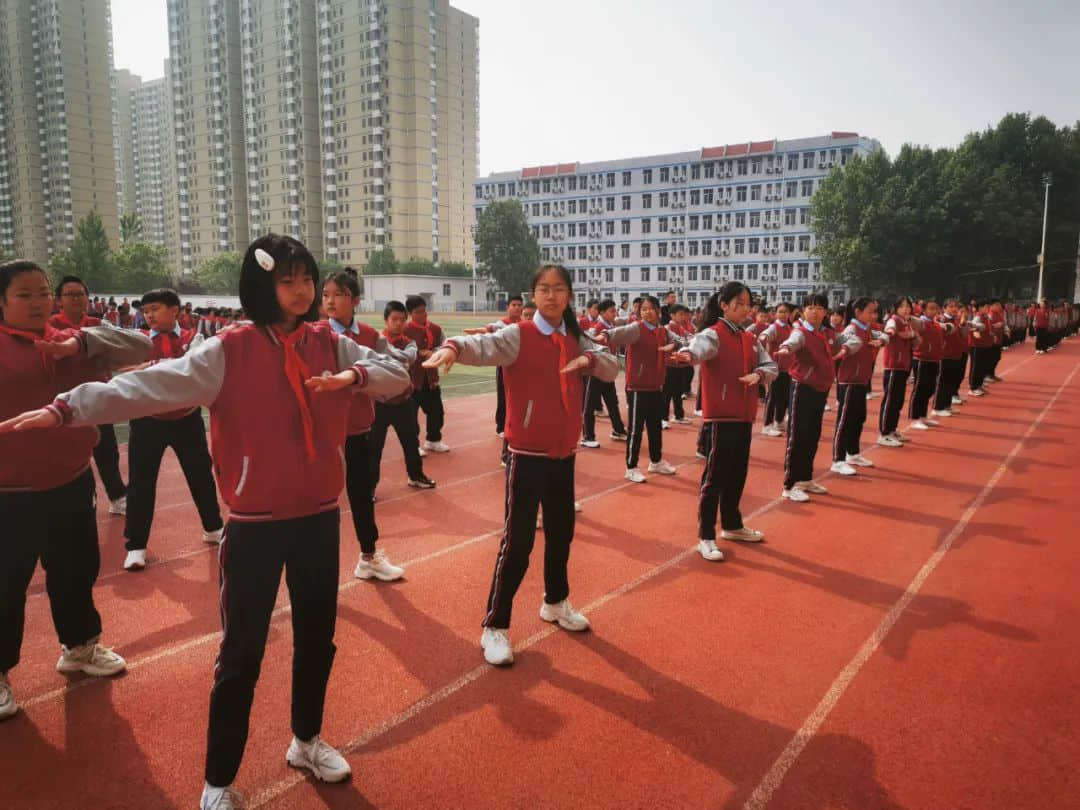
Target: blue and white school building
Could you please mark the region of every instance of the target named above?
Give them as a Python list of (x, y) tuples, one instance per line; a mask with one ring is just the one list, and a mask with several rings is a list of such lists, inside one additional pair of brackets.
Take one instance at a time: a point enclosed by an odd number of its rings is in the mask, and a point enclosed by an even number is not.
[(740, 280), (768, 302), (795, 301), (811, 291), (827, 291), (833, 304), (846, 300), (847, 288), (823, 282), (820, 260), (812, 255), (815, 240), (810, 226), (810, 200), (826, 176), (856, 155), (866, 155), (881, 148), (877, 141), (851, 132), (834, 132), (822, 137), (744, 142), (677, 153), (591, 163), (560, 163), (491, 174), (475, 182), (474, 223), (489, 203), (510, 198), (519, 201), (539, 242), (543, 259), (560, 262), (574, 273), (576, 307), (582, 307), (588, 298), (612, 298), (618, 302), (647, 293), (659, 295), (675, 289), (680, 301), (692, 307), (703, 304), (710, 294), (728, 280)]

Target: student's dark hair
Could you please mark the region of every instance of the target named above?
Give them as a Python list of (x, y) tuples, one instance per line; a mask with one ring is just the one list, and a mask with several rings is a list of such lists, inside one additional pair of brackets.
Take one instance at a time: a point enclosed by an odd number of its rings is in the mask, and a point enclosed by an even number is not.
[(121, 314), (128, 314), (131, 307), (129, 303), (126, 302), (119, 304), (118, 311)]
[(143, 295), (139, 302), (134, 302), (134, 306), (140, 306), (152, 303), (161, 303), (168, 307), (181, 307), (181, 302), (179, 296), (174, 290), (166, 288), (160, 288), (149, 291)]
[(637, 305), (639, 305), (642, 301), (643, 300), (641, 296), (639, 296), (634, 298), (632, 302), (631, 301), (632, 306)]
[(998, 298), (993, 298), (988, 302), (992, 305), (993, 304), (1002, 304), (1002, 299)]
[(325, 279), (324, 285), (331, 282), (340, 287), (348, 291), (353, 298), (358, 298), (360, 294), (359, 282), (355, 272), (350, 273), (348, 267), (345, 270), (339, 271), (332, 274)]
[[(276, 294), (276, 279), (292, 275), (301, 267), (317, 289), (319, 284), (319, 270), (316, 260), (306, 246), (292, 237), (269, 233), (250, 243), (243, 259), (239, 284), (239, 295), (242, 306), (256, 325), (267, 326), (279, 322), (283, 316)], [(264, 270), (255, 258), (255, 252), (258, 248), (264, 251), (275, 261), (271, 271)], [(309, 322), (318, 320), (319, 296), (313, 296), (311, 307), (299, 320)]]
[(785, 308), (789, 313), (793, 310), (792, 305), (784, 301), (780, 301), (775, 307), (775, 311), (779, 312), (780, 308)]
[(689, 313), (692, 311), (686, 305), (680, 304), (675, 304), (671, 309), (671, 313), (672, 315), (684, 312)]
[(427, 302), (423, 297), (418, 295), (411, 295), (406, 297), (405, 303), (406, 311), (410, 314), (415, 310), (421, 307), (427, 307)]
[(818, 293), (810, 293), (803, 298), (802, 308), (810, 306), (819, 306), (829, 311), (829, 306), (828, 301), (825, 295)]
[(511, 302), (517, 301), (524, 304), (523, 296), (519, 294), (515, 294), (510, 296), (507, 301), (508, 306)]
[(650, 295), (646, 295), (642, 297), (642, 303), (649, 302), (658, 312), (660, 308), (660, 302), (658, 298), (654, 296)]
[(744, 292), (749, 293), (749, 288), (743, 283), (736, 281), (730, 281), (711, 295), (705, 304), (702, 328), (709, 328), (718, 322), (722, 316), (721, 303), (728, 304)]
[(391, 300), (385, 305), (383, 315), (384, 321), (388, 319), (391, 313), (396, 312), (407, 314), (406, 306), (402, 302), (395, 300)]
[(845, 325), (851, 322), (856, 316), (856, 312), (863, 310), (869, 305), (873, 303), (873, 299), (866, 297), (859, 297), (848, 302), (844, 315), (844, 319)]
[(664, 294), (664, 298), (667, 298), (668, 296), (676, 294), (675, 290), (670, 289)]
[(913, 304), (911, 298), (907, 296), (901, 296), (896, 299), (893, 308), (894, 312), (898, 310), (902, 304), (906, 303), (909, 308), (913, 308)]
[(523, 303), (523, 310), (530, 308), (534, 310), (537, 308), (535, 301), (528, 301)]
[(616, 302), (612, 299), (609, 298), (600, 300), (598, 307), (600, 312), (606, 311), (612, 308), (617, 308)]
[(39, 272), (48, 278), (46, 271), (36, 263), (29, 260), (17, 259), (0, 264), (0, 306), (2, 306), (2, 300), (6, 295), (6, 291), (16, 276), (29, 272)]
[(570, 294), (567, 306), (563, 313), (563, 320), (567, 333), (576, 339), (580, 339), (582, 332), (572, 305), (573, 295), (573, 289), (572, 274), (561, 264), (545, 263), (538, 268), (533, 277), (530, 286), (531, 295), (535, 298), (535, 290), (541, 279), (548, 272), (556, 272), (567, 287)]
[(73, 275), (66, 275), (57, 283), (55, 290), (55, 295), (59, 297), (64, 286), (69, 283), (77, 283), (82, 287), (85, 293), (89, 296), (89, 290), (85, 283), (80, 277)]
[(596, 298), (592, 298), (587, 301), (586, 307), (587, 309), (597, 305), (597, 308), (600, 304), (600, 300)]

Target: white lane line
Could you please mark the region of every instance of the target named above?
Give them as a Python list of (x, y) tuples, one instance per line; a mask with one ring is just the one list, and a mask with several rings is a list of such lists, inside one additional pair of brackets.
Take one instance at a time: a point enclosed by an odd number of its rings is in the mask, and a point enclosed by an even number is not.
[(821, 700), (773, 764), (744, 805), (744, 810), (760, 810), (766, 806), (790, 769), (810, 741), (815, 735), (861, 669), (872, 656), (957, 539), (962, 533), (1008, 469), (1009, 463), (1021, 450), (1024, 444), (1043, 420), (1080, 368), (1078, 363), (999, 466), (954, 527), (911, 581), (905, 591), (837, 677)]

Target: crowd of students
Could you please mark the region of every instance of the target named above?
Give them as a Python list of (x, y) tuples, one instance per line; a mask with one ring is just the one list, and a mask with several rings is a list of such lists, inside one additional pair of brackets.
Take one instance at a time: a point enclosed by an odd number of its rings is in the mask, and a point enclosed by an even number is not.
[[(929, 430), (963, 404), (962, 381), (968, 377), (968, 396), (984, 396), (1003, 351), (1034, 333), (1039, 354), (1077, 331), (1077, 310), (1067, 304), (1021, 308), (1000, 302), (913, 301), (903, 296), (886, 308), (865, 297), (834, 311), (820, 294), (770, 308), (754, 303), (746, 285), (727, 282), (697, 314), (668, 297), (643, 296), (621, 313), (613, 300), (591, 301), (580, 317), (574, 312), (572, 275), (560, 265), (541, 265), (525, 298), (511, 296), (505, 318), (448, 339), (417, 296), (386, 304), (381, 332), (356, 320), (359, 288), (355, 272), (340, 271), (322, 279), (312, 254), (297, 240), (270, 234), (249, 245), (240, 274), (240, 312), (193, 311), (171, 290), (152, 290), (132, 305), (90, 297), (80, 278), (64, 277), (54, 291), (44, 270), (29, 260), (0, 264), (0, 518), (8, 529), (10, 573), (0, 580), (0, 720), (18, 711), (9, 673), (19, 661), (27, 587), (40, 559), (61, 651), (58, 670), (106, 677), (125, 669), (124, 658), (101, 644), (102, 623), (92, 597), (100, 561), (90, 458), (94, 457), (110, 499), (110, 512), (125, 515), (125, 570), (144, 569), (163, 452), (173, 447), (198, 510), (202, 541), (218, 547), (223, 638), (213, 672), (202, 809), (219, 810), (243, 806), (233, 784), (246, 743), (252, 700), (282, 571), (293, 607), (294, 650), (291, 740), (286, 761), (332, 783), (349, 777), (349, 763), (320, 737), (326, 688), (334, 656), (341, 491), (347, 494), (360, 551), (354, 576), (389, 582), (405, 574), (378, 546), (376, 493), (387, 432), (392, 426), (402, 447), (409, 486), (435, 488), (422, 466), (427, 453), (446, 453), (440, 373), (459, 363), (498, 367), (495, 422), (505, 468), (505, 521), (482, 619), (481, 649), (491, 665), (512, 664), (511, 620), (514, 598), (525, 575), (542, 511), (545, 548), (540, 618), (572, 632), (588, 630), (589, 620), (571, 604), (568, 563), (575, 526), (575, 453), (598, 447), (596, 417), (606, 407), (613, 441), (625, 443), (625, 478), (636, 484), (678, 471), (663, 456), (663, 430), (694, 423), (682, 400), (695, 396), (701, 478), (697, 514), (697, 551), (708, 561), (724, 560), (718, 539), (760, 543), (763, 533), (744, 524), (740, 510), (755, 422), (763, 419), (762, 436), (787, 439), (781, 497), (800, 502), (828, 491), (813, 475), (823, 419), (835, 383), (837, 412), (830, 471), (848, 477), (874, 465), (861, 451), (873, 373), (879, 358), (884, 374), (876, 442), (897, 449), (909, 440), (897, 428), (907, 398), (912, 429)], [(120, 479), (116, 439), (109, 424), (130, 421), (128, 486)], [(626, 421), (615, 385), (622, 354), (625, 367)], [(644, 473), (638, 463), (646, 438), (649, 463)], [(209, 408), (209, 444), (201, 408)]]

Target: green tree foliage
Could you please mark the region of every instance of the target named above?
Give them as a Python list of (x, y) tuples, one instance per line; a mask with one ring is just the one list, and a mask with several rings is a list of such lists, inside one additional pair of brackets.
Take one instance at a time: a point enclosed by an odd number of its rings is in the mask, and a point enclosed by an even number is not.
[(397, 272), (398, 264), (392, 249), (385, 247), (372, 252), (364, 269), (364, 274), (391, 274)]
[(939, 295), (976, 293), (1027, 294), (1034, 283), (1034, 272), (987, 274), (982, 271), (1034, 264), (1040, 248), (1043, 201), (1042, 175), (1053, 172), (1047, 242), (1047, 259), (1059, 270), (1048, 273), (1050, 295), (1068, 295), (1080, 213), (1080, 126), (1058, 128), (1046, 119), (1010, 113), (995, 128), (969, 135), (958, 148), (933, 150), (906, 144), (894, 160), (881, 153), (853, 160), (826, 178), (812, 200), (811, 216), (826, 279), (849, 284), (854, 292), (882, 295), (904, 292)]
[(481, 215), (477, 226), (476, 239), (478, 264), (485, 274), (494, 278), (502, 289), (512, 293), (525, 291), (540, 262), (540, 250), (536, 239), (528, 224), (520, 204), (513, 200), (501, 200), (490, 204)]
[(141, 240), (143, 236), (144, 230), (143, 223), (136, 213), (129, 212), (121, 216), (120, 221), (120, 238), (122, 243), (127, 243)]
[(76, 235), (69, 249), (56, 255), (51, 262), (50, 269), (54, 276), (73, 275), (80, 276), (91, 290), (110, 291), (115, 287), (115, 266), (104, 226), (96, 210), (92, 210), (76, 225)]
[(172, 285), (170, 274), (166, 266), (167, 252), (164, 247), (141, 241), (137, 241), (124, 244), (114, 255), (117, 288), (139, 294), (153, 289)]
[(471, 277), (473, 273), (472, 267), (463, 262), (442, 262), (434, 269), (439, 275), (459, 277)]
[(416, 275), (435, 275), (437, 271), (432, 261), (428, 259), (424, 259), (414, 256), (398, 265), (396, 272), (403, 274)]
[(238, 252), (226, 252), (215, 255), (199, 264), (194, 273), (196, 282), (208, 293), (236, 294), (239, 288), (239, 281), (243, 258), (243, 254)]

